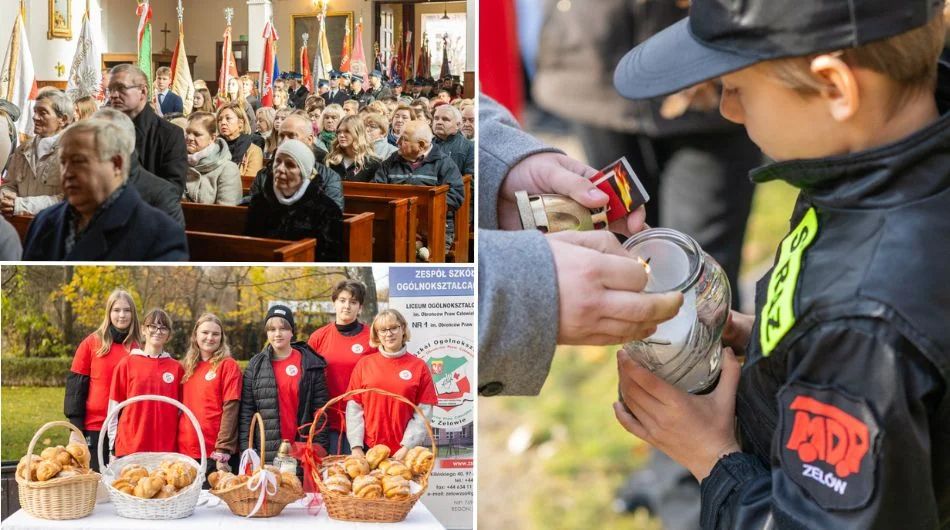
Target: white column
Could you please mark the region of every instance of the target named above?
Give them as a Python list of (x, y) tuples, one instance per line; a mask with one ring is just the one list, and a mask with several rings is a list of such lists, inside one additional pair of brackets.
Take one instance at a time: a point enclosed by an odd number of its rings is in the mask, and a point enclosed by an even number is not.
[(264, 42), (262, 38), (266, 22), (270, 19), (273, 13), (273, 6), (271, 0), (247, 0), (248, 10), (248, 67), (249, 71), (259, 71), (262, 59), (263, 61)]
[(476, 48), (478, 40), (478, 4), (477, 0), (468, 0), (466, 3), (466, 71), (476, 71)]

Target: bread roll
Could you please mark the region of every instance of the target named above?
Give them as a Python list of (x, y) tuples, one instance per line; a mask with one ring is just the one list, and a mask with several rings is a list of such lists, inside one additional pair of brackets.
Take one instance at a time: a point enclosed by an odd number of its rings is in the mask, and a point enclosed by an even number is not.
[(288, 488), (295, 494), (303, 494), (303, 488), (301, 483), (295, 473), (289, 473), (285, 472), (278, 475), (280, 479), (280, 486)]
[(38, 481), (46, 481), (53, 478), (62, 471), (62, 466), (54, 460), (45, 460), (40, 462), (36, 471), (36, 476)]
[(42, 450), (39, 456), (44, 460), (54, 460), (59, 451), (59, 447), (48, 447)]
[(135, 486), (132, 494), (141, 498), (154, 498), (164, 486), (166, 486), (165, 482), (159, 478), (155, 477), (146, 477), (139, 480)]
[(408, 480), (400, 476), (395, 476), (387, 475), (382, 480), (382, 485), (385, 497), (386, 499), (400, 500), (408, 498), (410, 495), (410, 485)]
[(33, 465), (29, 468), (30, 475), (29, 479), (32, 481), (37, 481), (37, 471), (38, 465), (44, 460), (39, 456), (34, 454), (23, 456), (17, 466), (16, 475), (25, 480), (27, 479), (28, 462)]
[(211, 489), (216, 489), (220, 479), (227, 475), (233, 476), (232, 474), (224, 472), (219, 471), (215, 471), (208, 475), (208, 481)]
[(149, 471), (144, 466), (133, 464), (131, 464), (122, 469), (119, 475), (119, 478), (126, 478), (134, 487), (140, 479), (145, 478), (149, 476)]
[(172, 485), (166, 484), (160, 490), (153, 498), (160, 499), (172, 497), (179, 493), (179, 490)]
[(330, 465), (327, 469), (327, 476), (331, 476), (338, 475), (349, 477), (349, 476), (344, 467), (339, 463), (335, 463)]
[(328, 490), (343, 494), (349, 494), (352, 490), (352, 483), (346, 475), (334, 475), (327, 478), (325, 484)]
[(409, 481), (412, 477), (412, 473), (405, 463), (397, 461), (392, 461), (392, 463), (387, 467), (385, 471), (386, 475), (396, 476), (400, 476)]
[(78, 463), (68, 451), (62, 446), (57, 446), (55, 455), (53, 459), (62, 467), (71, 465), (75, 465)]
[(397, 462), (397, 460), (389, 459), (387, 459), (382, 461), (378, 464), (377, 469), (385, 473), (390, 465), (394, 462)]
[(362, 457), (351, 456), (345, 459), (343, 465), (348, 475), (352, 478), (354, 478), (368, 474), (370, 470), (370, 466), (366, 458)]
[(118, 479), (111, 484), (116, 489), (122, 492), (130, 495), (134, 495), (134, 487), (128, 480), (124, 479)]
[(376, 469), (379, 464), (390, 456), (390, 450), (388, 446), (380, 444), (373, 447), (368, 451), (366, 452), (365, 456), (369, 464), (371, 469)]
[(233, 476), (226, 479), (222, 478), (219, 482), (220, 489), (229, 489), (233, 487), (245, 484), (249, 481), (250, 477), (245, 475), (240, 475), (236, 476)]
[(431, 470), (434, 460), (434, 456), (431, 450), (425, 447), (417, 446), (409, 450), (405, 456), (404, 461), (411, 471), (417, 475), (421, 475)]
[(67, 445), (65, 449), (76, 461), (82, 468), (90, 468), (91, 455), (87, 446), (82, 443), (74, 442)]
[(369, 474), (369, 476), (373, 476), (382, 481), (385, 476), (387, 476), (384, 472), (378, 469), (373, 469)]
[(353, 492), (355, 496), (368, 499), (377, 499), (382, 498), (382, 487), (380, 481), (375, 477), (367, 475), (354, 478), (353, 485)]

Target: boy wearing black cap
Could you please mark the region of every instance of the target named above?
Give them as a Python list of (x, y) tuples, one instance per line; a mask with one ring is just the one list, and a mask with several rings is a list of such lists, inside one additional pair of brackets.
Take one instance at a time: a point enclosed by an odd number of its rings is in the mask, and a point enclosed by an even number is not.
[(693, 0), (690, 16), (628, 52), (615, 71), (615, 87), (631, 100), (664, 95), (719, 76), (724, 86), (720, 110), (727, 119), (744, 124), (752, 140), (776, 162), (752, 172), (754, 181), (783, 180), (801, 189), (788, 234), (778, 251), (774, 267), (756, 286), (756, 316), (734, 313), (723, 335), (724, 344), (746, 353), (743, 369), (727, 350), (718, 389), (706, 396), (684, 395), (623, 355), (618, 356), (623, 397), (633, 416), (615, 403), (615, 414), (627, 430), (672, 456), (702, 482), (702, 528), (935, 528), (950, 525), (950, 289), (945, 237), (950, 233), (950, 68), (937, 62), (945, 37), (940, 0), (802, 0), (798, 2)]

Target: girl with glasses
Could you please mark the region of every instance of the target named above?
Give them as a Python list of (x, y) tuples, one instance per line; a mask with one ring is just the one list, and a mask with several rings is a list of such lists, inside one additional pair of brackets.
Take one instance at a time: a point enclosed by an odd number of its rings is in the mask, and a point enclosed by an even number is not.
[[(240, 413), (240, 441), (248, 440), (251, 421), (254, 413), (260, 413), (264, 422), (267, 455), (276, 455), (283, 438), (292, 442), (305, 442), (307, 437), (297, 428), (312, 421), (316, 410), (324, 406), (329, 398), (325, 374), (326, 362), (323, 357), (314, 352), (307, 343), (295, 340), (296, 329), (293, 313), (289, 307), (274, 304), (269, 310), (264, 320), (267, 342), (266, 348), (251, 359), (245, 370)], [(328, 429), (323, 429), (315, 435), (314, 441), (327, 451), (329, 442)], [(260, 453), (260, 437), (255, 435), (255, 447)], [(304, 466), (297, 466), (298, 477), (302, 477)]]
[[(109, 396), (115, 367), (134, 349), (138, 348), (141, 334), (135, 303), (128, 291), (116, 290), (109, 295), (103, 320), (99, 327), (82, 341), (77, 349), (67, 380), (64, 404), (64, 413), (72, 424), (84, 432), (87, 444), (93, 449), (97, 446), (109, 405)], [(93, 452), (91, 465), (94, 470), (99, 471), (99, 455)]]
[[(198, 318), (192, 333), (189, 348), (183, 362), (182, 401), (197, 417), (205, 443), (205, 448), (208, 464), (206, 476), (215, 471), (231, 471), (229, 461), (238, 449), (238, 426), (240, 402), (242, 389), (242, 374), (238, 363), (232, 358), (222, 323), (214, 314), (207, 313)], [(199, 460), (201, 456), (198, 436), (187, 416), (181, 415), (178, 424), (178, 452)]]
[[(144, 318), (145, 339), (143, 349), (133, 349), (130, 355), (120, 361), (114, 372), (110, 395), (110, 410), (121, 402), (133, 397), (147, 394), (164, 396), (181, 401), (181, 381), (184, 372), (181, 365), (163, 349), (173, 333), (171, 317), (162, 309), (153, 309)], [(119, 417), (108, 425), (109, 438), (114, 450), (114, 454), (119, 457), (140, 452), (175, 452), (177, 448), (178, 409), (172, 405), (155, 401), (146, 401), (133, 404), (123, 409)]]
[(348, 391), (370, 388), (375, 388), (401, 395), (418, 406), (422, 411), (425, 417), (406, 404), (389, 397), (370, 392), (357, 395), (347, 402), (346, 415), (346, 431), (353, 455), (364, 456), (366, 449), (385, 444), (396, 459), (400, 459), (411, 448), (425, 443), (427, 435), (426, 418), (431, 417), (433, 406), (437, 404), (437, 396), (428, 366), (425, 362), (407, 351), (406, 345), (410, 337), (407, 321), (400, 312), (391, 309), (380, 312), (373, 321), (370, 333), (370, 344), (379, 348), (378, 354), (367, 356), (357, 363), (351, 376)]

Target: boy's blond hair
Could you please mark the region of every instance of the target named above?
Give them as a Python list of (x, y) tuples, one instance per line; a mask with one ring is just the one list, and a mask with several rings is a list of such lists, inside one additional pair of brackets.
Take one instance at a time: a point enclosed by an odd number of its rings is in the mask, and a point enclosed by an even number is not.
[(758, 65), (765, 68), (785, 86), (795, 90), (805, 96), (817, 95), (827, 84), (810, 70), (813, 58), (829, 53), (837, 54), (849, 66), (869, 69), (892, 79), (899, 86), (893, 110), (900, 108), (909, 96), (924, 90), (931, 91), (935, 88), (938, 60), (946, 39), (944, 18), (936, 15), (928, 24), (889, 38), (837, 52), (825, 52), (796, 57), (766, 61)]
[(170, 67), (164, 66), (157, 68), (155, 75), (156, 77), (161, 76), (166, 76), (170, 78), (171, 76), (171, 71)]

